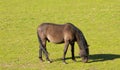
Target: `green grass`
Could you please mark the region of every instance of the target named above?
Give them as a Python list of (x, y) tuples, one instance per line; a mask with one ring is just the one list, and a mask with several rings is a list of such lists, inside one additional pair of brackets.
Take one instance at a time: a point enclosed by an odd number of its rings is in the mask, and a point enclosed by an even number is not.
[[(0, 3), (0, 70), (120, 70), (120, 66), (119, 68), (120, 62), (120, 0), (1, 0)], [(48, 50), (50, 54), (50, 60), (51, 58), (54, 62), (50, 64), (46, 62), (42, 63), (39, 61), (38, 56), (38, 51), (39, 47), (38, 46), (39, 44), (37, 39), (36, 30), (38, 25), (42, 23), (43, 22), (51, 22), (63, 24), (63, 23), (70, 22), (72, 23), (82, 30), (90, 46), (90, 58), (89, 63), (83, 63), (81, 62), (81, 58), (77, 58), (79, 52), (77, 44), (75, 44), (75, 54), (77, 61), (78, 62), (74, 62), (69, 58), (71, 57), (70, 46), (66, 56), (69, 59), (65, 60), (70, 64), (64, 65), (60, 59), (62, 57), (64, 44), (57, 45), (52, 43), (48, 43), (47, 46)]]

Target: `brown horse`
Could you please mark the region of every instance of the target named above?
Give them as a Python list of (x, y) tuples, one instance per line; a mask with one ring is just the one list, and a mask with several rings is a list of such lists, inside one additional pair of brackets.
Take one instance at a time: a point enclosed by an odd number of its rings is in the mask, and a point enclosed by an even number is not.
[(46, 41), (51, 42), (58, 44), (63, 43), (65, 44), (64, 48), (63, 61), (66, 65), (65, 59), (65, 57), (69, 44), (71, 45), (72, 60), (77, 61), (75, 60), (74, 51), (74, 44), (76, 41), (78, 45), (80, 50), (80, 55), (82, 59), (83, 62), (87, 62), (88, 60), (89, 50), (87, 42), (82, 32), (76, 27), (72, 24), (71, 23), (61, 24), (63, 25), (58, 24), (48, 23), (44, 23), (40, 25), (37, 30), (38, 39), (39, 39), (40, 44), (39, 48), (40, 46), (39, 53), (39, 58), (42, 62), (43, 61), (42, 57), (42, 53), (43, 51), (45, 55), (47, 60), (51, 63), (50, 58), (49, 60), (48, 53), (46, 47)]

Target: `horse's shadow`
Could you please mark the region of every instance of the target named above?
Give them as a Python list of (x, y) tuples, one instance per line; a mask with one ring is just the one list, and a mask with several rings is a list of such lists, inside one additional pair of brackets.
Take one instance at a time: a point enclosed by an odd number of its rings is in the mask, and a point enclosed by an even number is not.
[[(120, 59), (120, 55), (116, 54), (92, 54), (94, 55), (90, 55), (89, 58), (90, 62), (89, 60), (88, 63), (97, 62), (101, 62), (110, 60), (119, 59)], [(57, 59), (55, 59), (55, 61), (59, 61), (63, 59), (59, 58)], [(66, 57), (66, 60), (71, 59), (73, 58), (70, 57)], [(75, 56), (76, 59), (81, 58), (79, 56)], [(80, 62), (82, 61), (78, 61), (76, 62)]]
[(120, 59), (120, 55), (116, 54), (92, 54), (94, 55), (90, 55), (89, 59), (93, 61), (90, 61), (90, 63), (93, 62), (99, 62), (111, 60), (118, 59)]

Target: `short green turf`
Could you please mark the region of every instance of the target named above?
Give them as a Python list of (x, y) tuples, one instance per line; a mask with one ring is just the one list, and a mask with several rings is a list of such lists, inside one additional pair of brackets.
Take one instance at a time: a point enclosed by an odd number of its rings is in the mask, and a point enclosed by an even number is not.
[[(0, 3), (0, 70), (120, 70), (120, 0), (1, 0)], [(44, 22), (52, 22), (58, 24), (63, 24), (69, 22), (73, 23), (76, 26), (83, 32), (86, 38), (89, 45), (90, 53), (89, 62), (87, 63), (83, 63), (81, 62), (81, 58), (78, 57), (79, 50), (77, 44), (75, 44), (75, 54), (77, 62), (72, 62), (71, 57), (70, 46), (66, 56), (68, 64), (63, 64), (61, 57), (63, 56), (63, 52), (64, 44), (59, 44), (47, 43), (47, 47), (49, 54), (50, 59), (53, 60), (53, 63), (48, 63), (47, 61), (43, 62), (43, 63), (39, 61), (38, 56), (39, 45), (36, 33), (38, 25), (39, 25)], [(45, 55), (44, 57), (44, 61), (45, 59)]]

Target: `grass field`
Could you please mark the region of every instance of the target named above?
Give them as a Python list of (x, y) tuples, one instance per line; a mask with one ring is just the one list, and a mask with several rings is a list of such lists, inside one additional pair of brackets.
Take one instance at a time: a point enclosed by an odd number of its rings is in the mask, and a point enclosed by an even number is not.
[[(0, 0), (0, 70), (120, 70), (120, 0)], [(68, 64), (64, 65), (60, 59), (62, 57), (63, 53), (63, 48), (64, 44), (56, 45), (58, 44), (49, 43), (47, 44), (47, 48), (50, 54), (50, 59), (53, 60), (53, 63), (49, 63), (45, 62), (41, 63), (38, 58), (38, 52), (39, 48), (38, 45), (39, 45), (36, 33), (37, 26), (43, 22), (51, 22), (63, 24), (63, 23), (70, 22), (74, 24), (76, 26), (81, 29), (85, 36), (90, 46), (90, 58), (88, 63), (83, 63), (81, 62), (81, 58), (78, 58), (79, 49), (78, 48), (77, 44), (75, 44), (75, 54), (77, 61), (78, 62), (74, 62), (70, 59), (71, 57), (70, 46), (66, 56)]]

